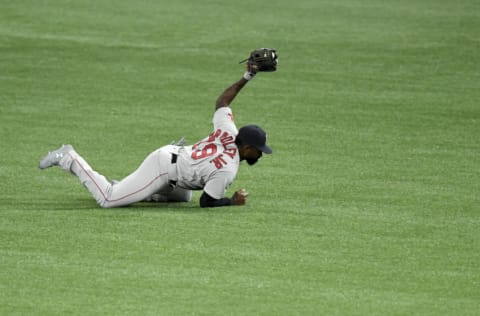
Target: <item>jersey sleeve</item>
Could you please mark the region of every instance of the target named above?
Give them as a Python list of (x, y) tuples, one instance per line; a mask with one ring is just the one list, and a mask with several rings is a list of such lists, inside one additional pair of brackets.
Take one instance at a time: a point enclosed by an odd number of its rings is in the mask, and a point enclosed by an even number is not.
[(235, 136), (239, 133), (236, 126), (234, 122), (234, 119), (232, 111), (230, 107), (221, 107), (215, 111), (213, 119), (214, 130), (221, 129), (222, 131), (226, 131)]
[(203, 189), (210, 196), (215, 199), (220, 199), (224, 197), (227, 189), (231, 185), (233, 181), (234, 175), (226, 172), (218, 172), (207, 181)]

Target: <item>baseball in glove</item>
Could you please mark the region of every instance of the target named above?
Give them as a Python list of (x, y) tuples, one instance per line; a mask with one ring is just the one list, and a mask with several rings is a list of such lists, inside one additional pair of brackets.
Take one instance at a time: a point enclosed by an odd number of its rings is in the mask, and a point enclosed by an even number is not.
[(278, 56), (275, 49), (271, 48), (261, 48), (251, 52), (249, 58), (246, 59), (240, 62), (241, 63), (247, 62), (248, 68), (252, 73), (261, 72), (271, 72), (276, 71), (277, 66), (278, 62)]

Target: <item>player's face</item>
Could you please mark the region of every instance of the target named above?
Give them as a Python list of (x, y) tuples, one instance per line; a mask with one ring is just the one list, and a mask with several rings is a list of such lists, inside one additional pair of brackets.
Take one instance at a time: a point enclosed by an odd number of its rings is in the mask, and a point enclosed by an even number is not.
[(246, 160), (249, 165), (252, 165), (256, 163), (261, 156), (262, 158), (262, 152), (256, 148), (252, 146), (247, 145), (244, 149), (242, 155), (241, 159), (244, 160), (242, 159)]

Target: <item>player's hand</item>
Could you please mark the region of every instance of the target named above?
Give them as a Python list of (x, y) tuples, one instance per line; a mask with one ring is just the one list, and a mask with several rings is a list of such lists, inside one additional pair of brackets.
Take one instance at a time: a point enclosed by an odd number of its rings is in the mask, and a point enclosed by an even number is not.
[(236, 191), (232, 197), (233, 203), (235, 205), (245, 205), (248, 196), (248, 192), (244, 189), (239, 189), (241, 190)]
[(249, 81), (255, 77), (256, 75), (256, 71), (253, 71), (249, 65), (247, 63), (247, 68), (244, 74), (243, 78), (247, 80), (248, 81)]
[(246, 71), (248, 72), (253, 76), (255, 76), (257, 72), (257, 67), (256, 65), (252, 65), (249, 63), (247, 63), (246, 66)]

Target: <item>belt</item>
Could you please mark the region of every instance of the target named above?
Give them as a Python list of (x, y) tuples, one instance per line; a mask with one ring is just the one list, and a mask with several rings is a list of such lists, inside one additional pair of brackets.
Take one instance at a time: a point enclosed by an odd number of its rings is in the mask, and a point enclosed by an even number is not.
[(177, 154), (173, 153), (171, 155), (171, 162), (172, 164), (176, 164), (178, 156)]

